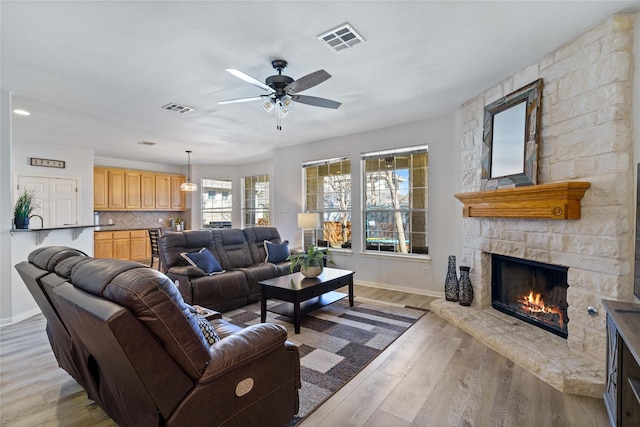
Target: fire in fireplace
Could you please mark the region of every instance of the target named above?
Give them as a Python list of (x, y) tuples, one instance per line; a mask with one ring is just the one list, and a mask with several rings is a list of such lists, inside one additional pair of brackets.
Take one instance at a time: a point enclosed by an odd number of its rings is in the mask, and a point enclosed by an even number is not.
[(566, 338), (568, 334), (567, 324), (569, 320), (567, 314), (567, 274), (568, 268), (559, 266), (494, 254), (492, 254), (492, 278), (491, 282), (492, 306), (496, 309), (544, 329), (562, 337)]

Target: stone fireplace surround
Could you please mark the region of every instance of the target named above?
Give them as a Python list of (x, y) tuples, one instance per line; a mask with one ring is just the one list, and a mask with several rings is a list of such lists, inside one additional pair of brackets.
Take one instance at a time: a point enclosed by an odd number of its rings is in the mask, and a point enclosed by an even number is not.
[[(632, 135), (633, 15), (615, 15), (541, 60), (464, 104), (461, 110), (461, 150), (462, 168), (461, 189), (464, 193), (481, 191), (482, 130), (484, 106), (539, 78), (544, 80), (538, 183), (581, 181), (591, 183), (581, 202), (581, 218), (564, 220), (506, 218), (466, 218), (462, 220), (462, 239), (460, 265), (470, 265), (475, 298), (471, 308), (442, 300), (433, 301), (431, 307), (433, 311), (561, 391), (601, 398), (604, 391), (606, 348), (606, 316), (600, 300), (605, 299), (632, 301), (633, 297), (632, 259), (633, 249), (634, 176)], [(566, 340), (493, 309), (490, 300), (491, 253), (568, 267), (568, 336)], [(586, 312), (589, 306), (597, 307), (599, 314), (593, 317)]]

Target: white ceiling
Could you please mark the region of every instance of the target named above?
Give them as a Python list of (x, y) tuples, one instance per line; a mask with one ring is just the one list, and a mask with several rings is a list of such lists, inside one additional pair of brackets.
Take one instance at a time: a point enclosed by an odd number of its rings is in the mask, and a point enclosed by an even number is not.
[[(242, 164), (270, 157), (274, 148), (307, 142), (444, 115), (456, 109), (462, 103), (570, 41), (616, 12), (637, 12), (640, 1), (461, 2), (415, 1), (101, 1), (39, 2), (2, 0), (0, 4), (1, 24), (1, 88), (12, 92), (13, 107), (31, 111), (31, 117), (13, 116), (13, 143), (37, 143), (90, 148), (99, 156), (177, 165), (186, 163), (185, 150), (193, 150), (193, 164)], [(258, 102), (218, 106), (220, 100), (259, 95), (265, 92), (223, 71), (234, 67), (262, 81), (274, 72), (269, 61), (280, 58), (290, 62), (285, 73), (295, 79), (322, 68), (334, 77), (303, 93), (343, 102), (337, 110), (297, 104), (290, 116), (282, 121), (283, 131), (276, 130), (275, 112), (267, 114)], [(348, 21), (367, 41), (337, 55), (315, 37)], [(182, 115), (159, 108), (172, 101), (195, 108), (190, 114)], [(139, 145), (140, 140), (158, 143), (152, 147)]]

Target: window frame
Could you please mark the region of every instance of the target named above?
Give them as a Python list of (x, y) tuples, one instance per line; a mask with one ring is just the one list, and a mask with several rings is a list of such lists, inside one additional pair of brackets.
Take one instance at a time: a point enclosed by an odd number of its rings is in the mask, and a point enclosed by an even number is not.
[[(242, 190), (241, 199), (241, 219), (242, 227), (263, 226), (270, 226), (271, 210), (271, 182), (269, 174), (262, 174), (256, 175), (241, 177), (241, 186)], [(266, 198), (260, 198), (254, 197), (251, 199), (247, 198), (247, 191), (256, 191), (255, 184), (259, 184), (261, 183), (266, 183)], [(256, 206), (249, 206), (249, 201), (257, 202), (258, 201), (266, 201), (266, 207), (260, 208)], [(250, 215), (255, 219), (251, 223), (247, 221), (248, 214)], [(247, 187), (247, 181), (249, 179), (255, 185), (251, 187)], [(258, 221), (258, 214), (262, 214), (263, 221)]]
[[(303, 229), (303, 247), (307, 247), (306, 242), (310, 239), (316, 247), (338, 249), (351, 249), (352, 203), (353, 192), (352, 183), (352, 166), (351, 155), (306, 162), (302, 163), (303, 195), (303, 212), (319, 213), (321, 217), (321, 227), (317, 229)], [(326, 186), (324, 179), (320, 190), (319, 179), (331, 176), (348, 177), (348, 182), (338, 184), (346, 186), (341, 197), (339, 189), (329, 193), (325, 190)], [(342, 208), (334, 208), (325, 206), (325, 194), (335, 194), (334, 203), (341, 203), (339, 199), (346, 205)], [(315, 182), (315, 193), (310, 195), (309, 188)], [(316, 176), (310, 176), (309, 172), (315, 168)], [(323, 174), (324, 170), (326, 167), (326, 174)], [(333, 242), (331, 237), (336, 237)], [(312, 238), (308, 239), (310, 233)]]
[[(231, 228), (233, 225), (233, 179), (228, 177), (205, 177), (201, 179), (201, 221), (203, 228)], [(205, 205), (210, 191), (206, 188), (216, 188), (213, 191), (219, 192), (221, 206), (217, 207), (206, 208)], [(206, 181), (220, 181), (229, 183), (229, 187), (221, 186), (217, 187), (210, 185), (206, 185)], [(215, 220), (211, 221), (205, 221), (206, 215), (220, 215), (219, 221)], [(228, 197), (223, 197), (226, 191)]]
[[(429, 227), (428, 144), (422, 144), (415, 146), (363, 153), (360, 155), (362, 181), (361, 185), (362, 211), (361, 243), (364, 253), (388, 256), (429, 256)], [(404, 187), (406, 194), (402, 196), (402, 192), (390, 193), (387, 197), (391, 200), (384, 205), (380, 205), (376, 208), (368, 206), (369, 194), (377, 195), (378, 200), (383, 200), (383, 186), (389, 191), (389, 182), (395, 182), (394, 187), (398, 191), (402, 176), (395, 171), (406, 171), (404, 178), (407, 183)], [(383, 217), (392, 215), (384, 227), (371, 230), (371, 216)], [(370, 175), (390, 171), (394, 171), (391, 177), (387, 174), (376, 178), (376, 182), (383, 183), (376, 188), (371, 189)], [(424, 155), (424, 165), (414, 163), (422, 160), (416, 157)], [(398, 221), (402, 221), (402, 231), (398, 231)], [(403, 247), (402, 240), (409, 246)], [(372, 244), (374, 238), (379, 240)], [(374, 228), (379, 226), (374, 222)]]

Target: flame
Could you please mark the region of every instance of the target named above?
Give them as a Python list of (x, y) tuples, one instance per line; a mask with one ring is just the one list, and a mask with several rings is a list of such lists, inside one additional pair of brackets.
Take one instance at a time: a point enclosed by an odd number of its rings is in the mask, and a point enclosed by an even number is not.
[(521, 309), (530, 313), (534, 313), (557, 314), (559, 317), (559, 323), (560, 327), (564, 327), (564, 320), (561, 311), (557, 308), (553, 306), (546, 306), (542, 297), (540, 293), (535, 293), (530, 289), (529, 295), (520, 297), (517, 301), (522, 304)]

